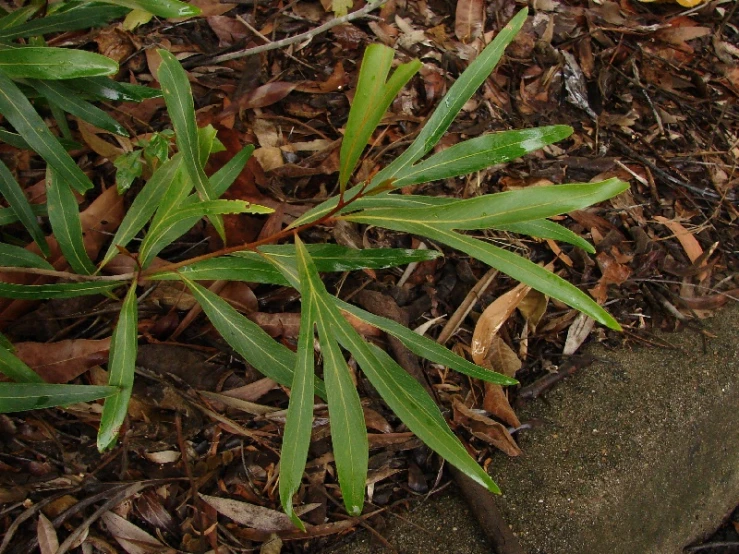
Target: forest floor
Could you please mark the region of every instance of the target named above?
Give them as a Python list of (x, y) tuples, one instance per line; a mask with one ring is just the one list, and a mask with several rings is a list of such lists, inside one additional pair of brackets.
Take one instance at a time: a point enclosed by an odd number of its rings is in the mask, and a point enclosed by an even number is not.
[[(401, 319), (464, 356), (469, 354), (472, 333), (487, 318), (504, 318), (489, 363), (495, 369), (515, 375), (522, 385), (501, 390), (434, 367), (423, 367), (453, 429), (485, 468), (497, 453), (519, 456), (518, 433), (536, 433), (535, 422), (520, 421), (515, 406), (538, 397), (589, 363), (580, 346), (594, 340), (613, 348), (641, 344), (658, 347), (652, 333), (689, 327), (700, 332), (703, 320), (739, 297), (737, 210), (739, 141), (739, 18), (736, 1), (716, 0), (689, 9), (674, 3), (532, 0), (529, 19), (495, 71), (464, 108), (439, 147), (490, 132), (559, 124), (571, 125), (575, 132), (566, 140), (518, 160), (456, 179), (416, 186), (414, 192), (463, 198), (526, 187), (617, 178), (630, 182), (630, 190), (601, 205), (562, 216), (559, 222), (596, 245), (597, 254), (488, 231), (484, 236), (537, 262), (555, 262), (555, 271), (606, 307), (623, 326), (623, 333), (605, 330), (565, 305), (533, 292), (497, 310), (485, 310), (518, 283), (452, 250), (402, 276), (402, 271), (352, 272), (328, 289), (382, 315)], [(451, 483), (443, 464), (405, 428), (367, 388), (360, 387), (372, 431), (369, 500), (361, 517), (348, 517), (339, 503), (327, 424), (315, 432), (308, 463), (312, 475), (303, 500), (317, 506), (303, 517), (311, 525), (307, 534), (284, 528), (276, 486), (282, 424), (177, 391), (240, 391), (240, 400), (280, 409), (287, 407), (287, 392), (262, 378), (209, 331), (206, 317), (187, 317), (193, 303), (181, 290), (154, 291), (140, 317), (149, 331), (140, 343), (137, 381), (126, 426), (118, 447), (101, 455), (95, 445), (99, 408), (52, 409), (0, 417), (0, 528), (5, 534), (0, 553), (25, 553), (53, 532), (68, 547), (131, 552), (321, 552), (361, 527), (381, 539), (384, 515)], [(213, 124), (227, 151), (217, 157), (221, 164), (248, 143), (258, 147), (244, 172), (225, 196), (279, 208), (280, 219), (243, 215), (226, 218), (229, 241), (245, 243), (287, 223), (335, 191), (340, 143), (365, 46), (376, 41), (396, 48), (396, 60), (421, 59), (423, 67), (391, 106), (359, 172), (370, 176), (409, 143), (454, 80), (523, 4), (508, 0), (389, 0), (380, 8), (322, 32), (312, 32), (333, 18), (330, 2), (241, 0), (232, 4), (198, 0), (204, 15), (179, 21), (157, 19), (131, 30), (118, 23), (101, 29), (63, 34), (49, 43), (86, 46), (120, 62), (119, 80), (157, 87), (158, 47), (172, 51), (187, 69), (200, 125)], [(27, 363), (41, 372), (46, 363), (87, 383), (99, 380), (117, 304), (87, 297), (24, 306), (25, 313), (0, 310), (4, 333), (28, 354)], [(162, 98), (105, 107), (134, 137), (114, 140), (94, 129), (71, 123), (83, 146), (74, 156), (104, 189), (115, 184), (113, 160), (153, 133), (170, 127)], [(295, 345), (299, 318), (298, 296), (290, 287), (261, 287), (234, 291), (243, 311), (282, 343)], [(419, 248), (419, 240), (374, 228), (321, 226), (306, 232), (305, 242)], [(218, 236), (203, 224), (182, 237), (168, 255), (186, 257), (218, 249)], [(44, 176), (37, 161), (5, 145), (0, 151), (27, 188)], [(233, 512), (203, 498), (228, 497), (261, 509), (262, 526), (233, 523)], [(395, 350), (404, 367), (420, 364), (416, 358)], [(279, 47), (280, 41), (308, 32), (311, 37)], [(259, 441), (234, 428), (261, 430)], [(252, 56), (243, 52), (263, 44), (267, 49)]]

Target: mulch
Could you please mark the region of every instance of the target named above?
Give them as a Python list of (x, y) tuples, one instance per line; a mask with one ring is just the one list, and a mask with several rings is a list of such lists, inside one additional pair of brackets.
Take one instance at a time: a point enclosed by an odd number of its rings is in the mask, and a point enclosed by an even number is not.
[[(498, 455), (518, 455), (517, 433), (536, 432), (536, 422), (517, 421), (515, 405), (531, 401), (588, 363), (579, 346), (595, 339), (617, 348), (632, 341), (659, 347), (650, 330), (689, 327), (700, 333), (702, 320), (739, 296), (737, 210), (739, 143), (739, 19), (736, 2), (717, 0), (690, 9), (674, 3), (600, 2), (533, 0), (529, 20), (495, 72), (464, 108), (441, 146), (493, 131), (560, 124), (573, 126), (571, 138), (524, 158), (459, 179), (417, 186), (414, 193), (466, 197), (526, 187), (618, 177), (631, 183), (631, 190), (603, 204), (561, 217), (560, 223), (596, 244), (596, 254), (496, 232), (480, 234), (543, 265), (555, 261), (555, 272), (593, 295), (623, 325), (623, 334), (594, 327), (567, 306), (532, 293), (504, 319), (488, 364), (513, 371), (522, 385), (501, 391), (420, 361), (389, 337), (371, 336), (426, 385), (471, 453), (485, 467)], [(276, 482), (287, 394), (242, 362), (192, 309), (184, 292), (157, 292), (141, 312), (146, 328), (139, 353), (137, 382), (127, 424), (118, 448), (100, 455), (94, 447), (99, 405), (0, 416), (0, 526), (6, 535), (0, 553), (24, 553), (56, 534), (65, 551), (81, 544), (106, 552), (280, 552), (318, 552), (357, 529), (381, 527), (385, 513), (445, 486), (451, 480), (439, 458), (413, 437), (360, 375), (357, 382), (370, 430), (370, 486), (364, 515), (349, 518), (340, 506), (326, 410), (317, 409), (305, 486), (298, 503), (308, 506), (306, 535), (284, 524)], [(311, 31), (332, 18), (323, 3), (240, 1), (229, 5), (202, 1), (207, 17), (152, 22), (130, 31), (117, 24), (100, 30), (59, 36), (56, 44), (84, 44), (121, 62), (120, 80), (155, 85), (156, 48), (166, 48), (183, 60), (189, 72), (200, 124), (214, 124), (227, 151), (214, 162), (221, 164), (244, 144), (258, 145), (254, 158), (227, 196), (279, 206), (286, 222), (335, 191), (338, 150), (362, 53), (369, 42), (383, 42), (397, 49), (397, 60), (422, 59), (422, 70), (394, 102), (359, 173), (368, 175), (400, 153), (471, 58), (521, 7), (513, 1), (390, 0), (379, 10), (285, 47), (220, 62), (225, 55)], [(490, 268), (450, 250), (443, 259), (421, 263), (405, 276), (400, 269), (328, 277), (329, 290), (435, 337), (445, 331), (447, 346), (468, 358), (473, 334), (487, 307), (518, 284), (500, 273), (478, 286)], [(103, 340), (115, 323), (116, 303), (84, 300), (38, 304), (3, 331), (14, 340), (52, 348), (63, 342)], [(292, 289), (265, 286), (230, 291), (230, 298), (282, 343), (295, 346), (299, 300)], [(361, 247), (419, 247), (418, 239), (379, 229), (329, 225), (312, 228), (303, 238), (310, 242), (336, 241)], [(161, 99), (106, 107), (137, 138), (168, 127)], [(88, 130), (78, 160), (108, 187), (116, 175), (110, 158), (128, 146)], [(219, 247), (213, 230), (198, 226), (162, 255), (181, 260)], [(228, 220), (229, 239), (245, 242), (264, 235), (265, 218), (236, 215)], [(100, 350), (91, 347), (76, 360), (90, 370), (75, 379), (88, 383), (100, 378)], [(39, 178), (36, 165), (19, 152), (6, 151), (26, 186)], [(448, 326), (465, 302), (471, 309)], [(215, 393), (230, 391), (231, 404)], [(241, 502), (225, 506), (218, 498)]]

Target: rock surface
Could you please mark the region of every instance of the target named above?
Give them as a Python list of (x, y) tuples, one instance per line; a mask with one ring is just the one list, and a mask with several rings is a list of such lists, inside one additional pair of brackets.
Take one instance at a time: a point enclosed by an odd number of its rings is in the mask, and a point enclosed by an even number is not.
[[(601, 360), (563, 383), (542, 399), (518, 411), (522, 421), (534, 418), (545, 421), (546, 425), (519, 437), (525, 455), (514, 459), (500, 457), (492, 463), (494, 477), (504, 491), (498, 505), (528, 554), (680, 554), (685, 546), (712, 532), (739, 500), (739, 308), (736, 304), (706, 323), (708, 334), (687, 330), (677, 334), (659, 334), (659, 339), (673, 345), (676, 349), (639, 348), (611, 351), (599, 346), (588, 351)], [(450, 553), (480, 552), (480, 536), (474, 532), (474, 522), (453, 520), (449, 506), (437, 510), (432, 503), (419, 519), (412, 513), (405, 516), (425, 530), (408, 525), (391, 527), (385, 534), (401, 553), (442, 551), (423, 547), (429, 536), (456, 538), (442, 546), (439, 537), (432, 543)], [(375, 552), (361, 537), (344, 552)], [(458, 540), (470, 536), (470, 543)]]

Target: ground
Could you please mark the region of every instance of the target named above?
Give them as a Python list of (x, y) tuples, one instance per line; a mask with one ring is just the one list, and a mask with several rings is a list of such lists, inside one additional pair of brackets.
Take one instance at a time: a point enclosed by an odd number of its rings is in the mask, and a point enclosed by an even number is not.
[[(462, 197), (542, 185), (620, 178), (631, 183), (630, 191), (591, 209), (567, 214), (559, 222), (596, 245), (597, 254), (487, 231), (484, 236), (543, 264), (555, 261), (555, 270), (604, 305), (624, 327), (622, 334), (602, 329), (569, 308), (532, 291), (517, 305), (485, 310), (517, 283), (454, 251), (445, 251), (445, 258), (419, 265), (400, 283), (400, 271), (356, 272), (328, 282), (331, 291), (415, 328), (426, 322), (426, 334), (464, 355), (481, 323), (506, 313), (487, 362), (492, 368), (513, 373), (522, 385), (503, 391), (432, 366), (422, 367), (416, 357), (383, 336), (374, 336), (410, 371), (424, 376), (453, 428), (484, 467), (498, 450), (517, 457), (520, 423), (513, 407), (517, 400), (535, 398), (588, 363), (579, 353), (584, 341), (598, 341), (615, 348), (633, 342), (652, 344), (651, 329), (701, 328), (703, 318), (737, 298), (736, 175), (738, 144), (739, 36), (736, 3), (718, 0), (689, 9), (675, 3), (534, 1), (525, 26), (493, 74), (467, 104), (439, 147), (490, 132), (562, 124), (573, 126), (572, 136), (535, 154), (458, 179), (417, 186), (414, 193)], [(360, 376), (358, 384), (372, 436), (370, 500), (361, 519), (348, 517), (339, 504), (326, 419), (315, 429), (309, 462), (310, 478), (300, 500), (318, 505), (305, 515), (309, 535), (280, 528), (276, 484), (282, 420), (252, 414), (200, 394), (238, 389), (237, 398), (273, 410), (287, 407), (287, 391), (264, 380), (213, 333), (183, 290), (158, 288), (140, 305), (142, 332), (136, 388), (120, 445), (101, 455), (94, 445), (100, 410), (95, 404), (0, 417), (0, 494), (5, 541), (0, 551), (23, 552), (50, 533), (42, 512), (68, 549), (78, 539), (108, 552), (116, 540), (126, 552), (160, 552), (167, 548), (200, 553), (225, 545), (232, 551), (254, 551), (273, 535), (281, 538), (285, 552), (319, 552), (358, 527), (374, 528), (380, 514), (450, 482), (437, 457), (411, 436)], [(358, 174), (369, 176), (402, 151), (464, 68), (522, 6), (514, 2), (390, 0), (379, 9), (299, 41), (248, 56), (229, 54), (315, 30), (334, 17), (328, 2), (291, 2), (201, 3), (205, 14), (180, 21), (157, 19), (131, 30), (120, 24), (58, 36), (51, 43), (93, 48), (121, 63), (119, 80), (157, 86), (158, 47), (174, 53), (188, 70), (200, 126), (213, 123), (226, 149), (207, 170), (213, 172), (245, 144), (256, 144), (255, 155), (227, 195), (277, 208), (278, 217), (244, 216), (226, 218), (229, 243), (250, 242), (271, 234), (335, 190), (339, 147), (364, 49), (372, 41), (395, 47), (397, 60), (422, 59), (422, 69), (391, 106)], [(36, 304), (1, 302), (0, 321), (20, 356), (38, 372), (55, 371), (56, 381), (99, 382), (120, 302), (89, 297)], [(81, 149), (73, 154), (83, 168), (95, 176), (96, 189), (80, 205), (108, 235), (116, 229), (113, 160), (133, 146), (72, 120)], [(299, 302), (290, 287), (242, 287), (222, 293), (283, 344), (296, 344)], [(305, 242), (419, 248), (416, 238), (371, 228), (322, 225), (303, 233)], [(159, 98), (140, 103), (103, 106), (137, 138), (171, 127)], [(200, 224), (162, 255), (175, 260), (218, 249), (218, 234)], [(0, 153), (27, 190), (42, 177), (38, 160), (4, 144)], [(230, 498), (264, 508), (262, 525), (245, 525), (210, 497)], [(128, 207), (140, 185), (135, 184), (122, 200)]]

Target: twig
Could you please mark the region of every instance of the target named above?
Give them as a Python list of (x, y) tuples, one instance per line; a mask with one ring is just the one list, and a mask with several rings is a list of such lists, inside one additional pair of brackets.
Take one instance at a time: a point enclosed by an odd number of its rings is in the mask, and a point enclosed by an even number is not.
[[(707, 189), (702, 189), (685, 182), (673, 176), (669, 173), (657, 167), (655, 163), (644, 156), (637, 153), (618, 137), (613, 137), (613, 140), (617, 143), (620, 148), (624, 150), (629, 157), (642, 163), (649, 167), (657, 176), (671, 185), (683, 188), (689, 190), (706, 199), (721, 200), (721, 197), (714, 191)], [(726, 199), (733, 201), (735, 195), (727, 195)]]
[(201, 60), (201, 65), (204, 63), (217, 64), (223, 62), (250, 56), (264, 52), (280, 48), (306, 40), (310, 40), (334, 27), (360, 18), (384, 4), (388, 0), (375, 0), (359, 10), (341, 17), (335, 18), (316, 28), (297, 35), (285, 38), (281, 40), (235, 52), (228, 53), (208, 58)]
[(496, 269), (490, 269), (473, 287), (442, 330), (437, 340), (438, 343), (444, 345), (454, 334), (482, 295), (495, 278), (498, 272)]

